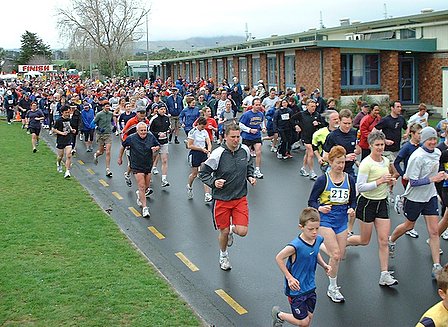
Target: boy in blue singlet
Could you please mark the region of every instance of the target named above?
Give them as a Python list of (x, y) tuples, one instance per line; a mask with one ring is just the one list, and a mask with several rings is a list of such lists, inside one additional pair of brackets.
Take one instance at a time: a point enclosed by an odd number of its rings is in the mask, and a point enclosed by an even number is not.
[(317, 263), (324, 268), (328, 275), (332, 267), (325, 263), (319, 252), (319, 248), (323, 242), (323, 237), (318, 235), (318, 231), (320, 223), (320, 216), (318, 211), (314, 208), (308, 207), (303, 210), (299, 219), (299, 229), (303, 232), (288, 244), (276, 255), (276, 261), (285, 277), (285, 294), (288, 298), (291, 307), (292, 313), (288, 313), (281, 311), (277, 305), (272, 308), (272, 326), (277, 327), (282, 326), (284, 321), (297, 326), (309, 326), (311, 322), (316, 303), (316, 295), (315, 274)]

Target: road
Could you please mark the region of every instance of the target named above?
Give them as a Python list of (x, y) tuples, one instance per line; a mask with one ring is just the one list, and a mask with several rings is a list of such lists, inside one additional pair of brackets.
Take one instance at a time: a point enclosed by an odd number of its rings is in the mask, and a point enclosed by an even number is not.
[[(283, 293), (283, 277), (275, 262), (275, 254), (297, 235), (298, 214), (306, 205), (313, 182), (298, 175), (303, 152), (295, 152), (292, 160), (280, 161), (269, 150), (269, 145), (264, 143), (262, 170), (265, 177), (254, 187), (249, 187), (248, 197), (250, 213), (249, 233), (245, 238), (235, 237), (234, 245), (228, 250), (233, 269), (228, 272), (220, 270), (218, 262), (219, 253), (216, 232), (213, 227), (209, 205), (204, 203), (203, 188), (198, 179), (194, 184), (194, 199), (188, 201), (185, 188), (189, 171), (187, 152), (183, 144), (170, 145), (170, 154), (168, 180), (172, 186), (165, 189), (160, 188), (161, 175), (153, 176), (154, 193), (149, 202), (151, 216), (149, 220), (136, 216), (134, 212), (139, 209), (136, 204), (135, 185), (127, 187), (123, 177), (124, 167), (116, 164), (119, 147), (119, 138), (114, 137), (111, 168), (114, 174), (112, 178), (105, 177), (104, 156), (100, 158), (98, 167), (93, 164), (93, 153), (86, 153), (84, 145), (78, 141), (78, 155), (73, 159), (72, 176), (78, 179), (100, 206), (107, 211), (120, 228), (205, 321), (209, 325), (220, 326), (271, 326), (270, 312), (273, 305), (279, 305), (284, 311), (289, 311), (289, 305)], [(427, 235), (424, 220), (420, 218), (415, 227), (421, 235), (417, 240), (404, 235), (397, 243), (396, 257), (391, 261), (390, 270), (394, 270), (399, 284), (391, 289), (378, 286), (379, 270), (376, 239), (373, 234), (370, 246), (349, 248), (345, 260), (341, 263), (338, 282), (347, 301), (342, 304), (333, 303), (326, 295), (328, 280), (323, 270), (318, 266), (316, 277), (318, 299), (313, 326), (413, 326), (424, 311), (438, 301), (435, 282), (431, 278), (431, 261), (429, 249), (425, 242)], [(396, 226), (404, 219), (391, 210), (392, 225)], [(43, 136), (53, 148), (54, 139), (44, 131)], [(441, 247), (448, 252), (448, 243), (441, 239)]]

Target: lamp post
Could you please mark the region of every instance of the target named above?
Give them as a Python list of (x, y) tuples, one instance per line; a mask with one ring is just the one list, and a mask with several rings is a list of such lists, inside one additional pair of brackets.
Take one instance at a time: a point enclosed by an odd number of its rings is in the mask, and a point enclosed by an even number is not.
[(146, 52), (147, 76), (148, 82), (150, 78), (149, 58), (149, 37), (148, 20), (148, 14), (146, 14)]

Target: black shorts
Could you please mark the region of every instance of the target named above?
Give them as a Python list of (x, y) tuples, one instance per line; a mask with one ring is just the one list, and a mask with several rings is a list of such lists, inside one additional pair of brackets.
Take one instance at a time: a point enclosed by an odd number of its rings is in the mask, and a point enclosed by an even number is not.
[(92, 129), (93, 130), (83, 131), (82, 134), (84, 135), (84, 139), (86, 142), (90, 141), (94, 141), (94, 130)]
[(56, 148), (58, 149), (62, 149), (60, 150), (64, 149), (69, 146), (72, 147), (72, 146), (71, 142), (70, 144), (56, 144)]
[(151, 170), (146, 170), (136, 169), (132, 169), (131, 167), (131, 172), (134, 174), (142, 174), (146, 175), (151, 174)]
[(259, 139), (250, 140), (244, 139), (242, 140), (242, 144), (244, 144), (249, 147), (249, 148), (258, 143), (260, 143), (261, 145), (262, 141), (260, 137)]
[(33, 128), (29, 127), (28, 129), (31, 135), (32, 134), (37, 134), (35, 135), (39, 136), (41, 129), (39, 128)]
[(374, 200), (368, 199), (361, 195), (359, 195), (357, 199), (356, 217), (362, 221), (368, 223), (374, 222), (376, 218), (383, 219), (389, 219), (389, 208), (387, 199), (378, 200)]
[(200, 167), (200, 166), (203, 162), (207, 160), (207, 154), (201, 151), (193, 150), (191, 150), (188, 158), (191, 166), (194, 167)]
[(417, 202), (409, 200), (404, 197), (403, 210), (405, 218), (410, 221), (415, 222), (420, 215), (427, 216), (432, 216), (430, 215), (438, 216), (439, 212), (437, 196), (433, 196), (428, 202)]

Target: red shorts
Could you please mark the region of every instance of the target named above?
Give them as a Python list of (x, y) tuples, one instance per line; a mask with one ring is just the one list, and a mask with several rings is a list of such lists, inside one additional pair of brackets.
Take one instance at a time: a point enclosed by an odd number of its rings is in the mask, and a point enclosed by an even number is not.
[(233, 225), (248, 226), (249, 217), (249, 213), (247, 200), (245, 196), (238, 199), (228, 201), (216, 200), (214, 201), (213, 212), (213, 217), (215, 228), (220, 230), (227, 228), (231, 225), (231, 216)]

